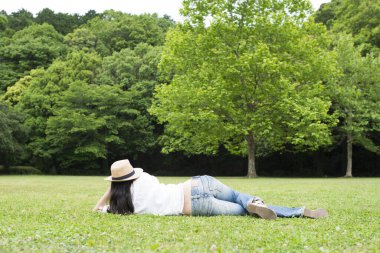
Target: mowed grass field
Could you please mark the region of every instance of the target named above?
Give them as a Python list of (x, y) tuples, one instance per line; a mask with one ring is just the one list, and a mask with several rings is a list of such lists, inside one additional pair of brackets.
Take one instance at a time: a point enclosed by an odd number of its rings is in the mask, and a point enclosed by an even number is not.
[[(328, 209), (331, 217), (318, 220), (293, 218), (270, 221), (247, 216), (190, 217), (182, 216), (164, 216), (138, 215), (124, 216), (96, 213), (90, 211), (109, 184), (100, 177), (58, 176), (0, 176), (0, 252), (380, 252), (380, 178), (326, 179), (285, 179), (261, 178), (257, 179), (235, 178), (218, 178), (224, 183), (237, 190), (262, 197), (269, 204), (296, 206), (306, 206), (310, 208), (324, 207)], [(188, 178), (160, 177), (162, 183), (179, 183)]]

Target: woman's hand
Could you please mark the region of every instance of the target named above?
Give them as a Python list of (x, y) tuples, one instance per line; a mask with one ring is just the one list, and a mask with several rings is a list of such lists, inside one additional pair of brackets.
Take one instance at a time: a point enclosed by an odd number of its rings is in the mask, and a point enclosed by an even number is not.
[(109, 205), (104, 205), (104, 206), (96, 208), (96, 206), (93, 210), (93, 211), (98, 212), (107, 213), (108, 209), (109, 209)]
[(102, 211), (104, 207), (109, 202), (110, 196), (110, 191), (111, 193), (110, 186), (99, 200), (95, 207), (94, 206), (93, 211)]
[(92, 211), (97, 212), (101, 211), (103, 208), (104, 207), (99, 207), (95, 206)]

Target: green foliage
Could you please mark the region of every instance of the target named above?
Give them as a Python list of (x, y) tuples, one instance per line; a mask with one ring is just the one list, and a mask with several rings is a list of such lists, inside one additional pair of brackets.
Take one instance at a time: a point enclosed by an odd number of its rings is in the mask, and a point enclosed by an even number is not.
[(322, 22), (335, 33), (340, 32), (348, 33), (353, 35), (356, 45), (362, 45), (364, 54), (372, 51), (378, 54), (380, 46), (380, 0), (364, 0), (360, 1), (348, 0), (332, 0), (331, 2), (321, 5), (320, 9), (315, 14), (317, 22)]
[[(377, 252), (380, 241), (379, 230), (380, 182), (379, 178), (337, 179), (278, 179), (262, 178), (254, 181), (240, 178), (219, 178), (223, 183), (239, 191), (262, 197), (267, 203), (280, 205), (305, 206), (311, 208), (325, 207), (331, 215), (325, 219), (314, 220), (308, 219), (280, 219), (270, 221), (248, 216), (227, 216), (205, 217), (134, 215), (125, 216), (95, 213), (90, 211), (109, 185), (102, 177), (24, 176), (1, 176), (0, 181), (0, 252), (110, 252), (235, 252)], [(188, 178), (165, 177), (159, 179), (161, 183), (180, 183)]]
[(22, 124), (24, 119), (23, 115), (7, 105), (0, 100), (0, 164), (7, 166), (18, 159), (22, 158), (24, 154), (24, 146), (27, 136), (27, 130)]
[(369, 136), (375, 132), (380, 132), (380, 109), (379, 105), (380, 97), (380, 57), (369, 54), (364, 57), (361, 56), (360, 49), (355, 47), (352, 37), (345, 35), (336, 36), (335, 49), (341, 74), (330, 87), (329, 91), (332, 96), (333, 102), (333, 107), (339, 115), (340, 120), (339, 129), (340, 138), (346, 139), (349, 134), (352, 138), (352, 142), (362, 146), (370, 151), (380, 153), (380, 147), (375, 145)]
[(87, 52), (93, 51), (98, 52), (103, 55), (107, 54), (108, 49), (107, 48), (88, 28), (79, 28), (77, 29), (65, 36), (65, 43), (73, 50), (81, 50)]
[(151, 136), (151, 128), (146, 118), (137, 110), (133, 108), (133, 100), (138, 98), (133, 96), (133, 93), (123, 92), (118, 86), (99, 85), (89, 85), (81, 81), (77, 81), (70, 84), (69, 88), (61, 94), (60, 100), (56, 104), (53, 109), (53, 116), (48, 119), (46, 132), (47, 136), (46, 138), (61, 167), (77, 166), (82, 162), (86, 162), (86, 168), (95, 167), (92, 163), (98, 159), (106, 159), (111, 148), (127, 155), (131, 155), (132, 151), (137, 152), (144, 152), (152, 141)]
[(72, 31), (80, 25), (82, 24), (80, 16), (76, 14), (71, 15), (66, 13), (55, 13), (51, 9), (47, 8), (45, 8), (39, 12), (38, 13), (35, 19), (35, 22), (40, 24), (47, 23), (53, 26), (55, 30), (59, 32), (61, 34), (65, 35)]
[(17, 32), (8, 40), (7, 44), (0, 49), (0, 56), (3, 60), (2, 65), (5, 66), (5, 74), (0, 67), (0, 77), (4, 76), (10, 76), (9, 72), (13, 73), (11, 79), (7, 78), (1, 78), (1, 80), (7, 80), (0, 83), (0, 88), (4, 89), (8, 86), (13, 84), (20, 77), (30, 70), (39, 67), (46, 67), (56, 58), (65, 54), (66, 52), (66, 48), (63, 42), (63, 36), (56, 31), (54, 29), (51, 25), (46, 24), (40, 25), (35, 24), (27, 27), (24, 29)]
[(86, 12), (85, 15), (81, 16), (80, 15), (80, 20), (82, 24), (85, 24), (90, 20), (96, 17), (100, 16), (102, 15), (98, 13), (94, 10), (90, 10)]
[(3, 30), (8, 22), (8, 20), (6, 16), (2, 15), (0, 15), (0, 30)]
[(85, 25), (66, 35), (65, 41), (72, 49), (88, 51), (94, 50), (103, 56), (108, 56), (115, 52), (118, 52), (125, 48), (132, 49), (142, 42), (152, 46), (162, 45), (164, 40), (165, 33), (169, 28), (174, 26), (174, 22), (167, 17), (159, 18), (156, 14), (152, 15), (145, 14), (143, 15), (137, 15), (125, 14), (120, 12), (110, 11), (105, 11), (102, 15), (94, 18)]
[(101, 84), (113, 85), (117, 85), (126, 90), (130, 89), (134, 85), (140, 82), (146, 81), (147, 82), (153, 82), (153, 85), (157, 83), (159, 76), (157, 66), (160, 60), (162, 48), (160, 47), (154, 47), (144, 43), (140, 43), (133, 49), (123, 49), (119, 52), (115, 52), (112, 56), (104, 57), (102, 67), (100, 71), (97, 82)]
[(93, 18), (100, 16), (102, 15), (93, 10), (89, 10), (86, 14), (83, 15), (63, 13), (56, 13), (52, 10), (48, 8), (44, 8), (34, 17), (32, 13), (24, 9), (12, 13), (8, 15), (5, 11), (0, 11), (0, 31), (3, 31), (2, 35), (7, 34), (12, 34), (29, 26), (35, 23), (40, 24), (46, 23), (52, 25), (56, 31), (63, 35), (73, 32), (73, 30), (86, 23)]
[(21, 78), (12, 86), (8, 87), (6, 93), (0, 98), (3, 100), (7, 102), (12, 105), (17, 105), (20, 100), (24, 92), (30, 85), (33, 79), (34, 78), (38, 78), (36, 77), (41, 76), (46, 72), (42, 69), (33, 69), (35, 70), (31, 70), (30, 75), (25, 76)]
[(155, 14), (132, 15), (110, 10), (104, 12), (100, 17), (96, 17), (90, 20), (83, 28), (87, 29), (97, 37), (100, 41), (107, 48), (107, 52), (104, 52), (103, 45), (98, 52), (103, 55), (110, 55), (114, 52), (119, 51), (124, 48), (129, 48), (133, 49), (138, 43), (146, 43), (153, 46), (162, 45), (164, 41), (166, 30), (174, 25), (173, 21), (167, 18), (160, 18)]
[(32, 25), (22, 30), (15, 33), (10, 42), (3, 50), (3, 57), (6, 59), (11, 59), (18, 62), (21, 70), (29, 70), (41, 66), (47, 66), (54, 59), (62, 55), (65, 51), (63, 44), (63, 38), (51, 25), (45, 24), (40, 25)]
[(14, 31), (18, 31), (23, 29), (34, 23), (33, 14), (30, 12), (24, 9), (22, 9), (15, 12), (13, 12), (9, 15), (7, 15), (7, 21), (8, 19), (7, 26), (8, 28)]
[(22, 74), (14, 70), (17, 69), (17, 64), (12, 62), (1, 61), (0, 64), (0, 94), (1, 94), (5, 91), (7, 87), (15, 83), (22, 75)]
[(105, 161), (115, 154), (122, 154), (129, 157), (147, 151), (154, 145), (152, 117), (147, 113), (147, 109), (151, 104), (151, 99), (157, 76), (157, 65), (160, 58), (161, 49), (144, 44), (138, 44), (134, 50), (126, 49), (103, 59), (95, 52), (74, 51), (68, 54), (64, 59), (54, 61), (50, 67), (45, 70), (41, 69), (33, 71), (31, 76), (22, 79), (5, 94), (4, 98), (11, 102), (16, 103), (28, 115), (26, 123), (32, 130), (32, 136), (29, 147), (34, 156), (46, 165), (52, 164), (58, 168), (62, 169), (85, 165), (88, 169), (98, 169), (106, 165)]
[(68, 89), (71, 83), (81, 80), (83, 82), (90, 83), (94, 82), (96, 70), (101, 65), (101, 59), (97, 54), (80, 52), (74, 52), (67, 55), (65, 59), (55, 61), (50, 67), (45, 70), (39, 70), (30, 82), (26, 90), (24, 90), (18, 105), (27, 116), (26, 125), (31, 128), (31, 139), (28, 145), (31, 152), (36, 158), (41, 158), (50, 159), (52, 151), (50, 147), (49, 143), (46, 139), (46, 126), (48, 118), (53, 115), (53, 108), (61, 98), (62, 92)]
[[(247, 155), (247, 144), (251, 138), (258, 145), (259, 153), (264, 154), (269, 151), (289, 149), (314, 149), (330, 143), (330, 127), (335, 124), (334, 116), (327, 114), (331, 103), (324, 93), (322, 82), (334, 73), (334, 59), (327, 49), (329, 44), (324, 27), (306, 19), (310, 6), (308, 1), (269, 1), (262, 5), (258, 5), (250, 1), (243, 2), (229, 1), (190, 1), (184, 1), (183, 14), (188, 15), (184, 25), (179, 26), (168, 33), (160, 67), (169, 76), (174, 74), (173, 82), (158, 87), (154, 102), (150, 112), (157, 117), (160, 123), (165, 123), (165, 135), (162, 139), (166, 153), (178, 150), (196, 154), (203, 153), (216, 153), (220, 145), (224, 145), (231, 153)], [(210, 20), (209, 25), (205, 26), (206, 18)]]

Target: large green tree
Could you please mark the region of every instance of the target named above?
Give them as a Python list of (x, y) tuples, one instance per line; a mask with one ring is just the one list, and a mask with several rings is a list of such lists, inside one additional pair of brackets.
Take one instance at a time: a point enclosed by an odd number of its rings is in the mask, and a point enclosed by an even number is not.
[(338, 35), (336, 40), (334, 49), (337, 55), (338, 63), (341, 73), (331, 86), (329, 90), (333, 100), (333, 107), (339, 115), (340, 123), (338, 126), (339, 139), (345, 140), (347, 149), (347, 158), (346, 177), (352, 177), (352, 168), (353, 144), (359, 145), (373, 152), (380, 153), (380, 147), (375, 144), (371, 138), (372, 135), (380, 132), (380, 108), (379, 104), (380, 98), (380, 57), (369, 54), (364, 57), (361, 56), (361, 49), (355, 47), (352, 37), (347, 35)]
[(334, 67), (334, 61), (327, 50), (328, 44), (324, 27), (315, 23), (307, 18), (311, 8), (309, 1), (288, 0), (284, 1), (237, 1), (233, 0), (213, 1), (184, 0), (182, 12), (186, 21), (168, 33), (161, 63), (161, 69), (174, 79), (169, 84), (165, 84), (157, 88), (154, 102), (150, 112), (158, 118), (159, 122), (165, 123), (165, 134), (161, 139), (165, 152), (180, 150), (193, 154), (206, 153), (214, 154), (222, 144), (232, 153), (248, 156), (248, 177), (256, 177), (255, 156), (259, 153), (264, 154), (269, 151), (277, 151), (289, 149), (315, 149), (322, 145), (330, 143), (330, 127), (336, 121), (328, 113), (331, 104), (328, 98), (323, 95), (324, 87), (321, 82), (328, 78)]

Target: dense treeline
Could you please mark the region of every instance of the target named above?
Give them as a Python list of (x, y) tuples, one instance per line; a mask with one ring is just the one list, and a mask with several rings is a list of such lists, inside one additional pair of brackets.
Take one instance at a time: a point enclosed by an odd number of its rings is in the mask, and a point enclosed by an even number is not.
[[(31, 165), (46, 173), (106, 173), (111, 162), (117, 159), (128, 157), (136, 164), (158, 174), (187, 175), (202, 173), (217, 175), (247, 175), (247, 158), (250, 176), (263, 175), (298, 176), (351, 175), (353, 167), (355, 175), (379, 175), (380, 157), (380, 109), (378, 103), (380, 97), (379, 22), (375, 17), (356, 25), (356, 21), (379, 10), (375, 1), (364, 1), (365, 5), (348, 0), (334, 0), (312, 15), (308, 1), (268, 2), (266, 6), (250, 5), (251, 1), (222, 1), (216, 2), (185, 0), (182, 12), (185, 18), (184, 24), (177, 24), (167, 16), (160, 17), (155, 14), (133, 15), (110, 10), (100, 13), (89, 11), (84, 15), (57, 13), (45, 8), (35, 16), (25, 10), (8, 14), (2, 10), (0, 17), (0, 162), (6, 168), (12, 165)], [(204, 20), (211, 17), (212, 21), (206, 25)]]
[[(57, 31), (52, 25), (57, 25), (57, 19), (64, 14), (55, 14), (45, 9), (34, 19), (24, 10), (20, 11), (23, 22), (4, 22), (3, 31), (8, 37), (2, 36), (3, 41), (0, 53), (4, 70), (2, 76), (3, 105), (4, 111), (12, 111), (20, 113), (19, 124), (28, 134), (25, 147), (25, 138), (17, 138), (11, 134), (6, 135), (2, 163), (7, 165), (15, 161), (30, 161), (34, 165), (46, 172), (63, 172), (73, 168), (84, 168), (78, 170), (106, 170), (109, 161), (122, 157), (136, 157), (140, 154), (149, 152), (155, 145), (154, 120), (147, 112), (154, 88), (160, 81), (157, 69), (166, 31), (175, 24), (169, 17), (160, 18), (156, 15), (131, 15), (113, 11), (107, 11), (101, 14), (90, 12), (92, 18), (68, 15), (64, 20), (73, 20), (60, 28), (64, 32), (71, 32), (65, 35)], [(25, 148), (23, 153), (11, 147), (7, 142), (18, 143)], [(12, 23), (24, 23), (30, 25), (16, 26), (21, 30), (16, 30)], [(21, 15), (14, 13), (8, 17), (11, 21)], [(41, 20), (48, 22), (41, 24), (35, 23)]]

